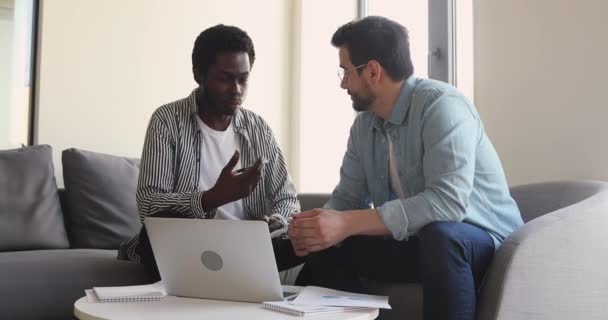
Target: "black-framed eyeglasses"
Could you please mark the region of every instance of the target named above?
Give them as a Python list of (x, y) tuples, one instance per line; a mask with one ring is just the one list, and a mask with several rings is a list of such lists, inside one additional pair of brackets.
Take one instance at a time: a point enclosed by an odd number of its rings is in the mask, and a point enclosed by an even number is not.
[(365, 63), (349, 69), (338, 68), (337, 73), (339, 79), (341, 83), (345, 78), (348, 79), (349, 73), (353, 71), (354, 70), (367, 66), (367, 63)]

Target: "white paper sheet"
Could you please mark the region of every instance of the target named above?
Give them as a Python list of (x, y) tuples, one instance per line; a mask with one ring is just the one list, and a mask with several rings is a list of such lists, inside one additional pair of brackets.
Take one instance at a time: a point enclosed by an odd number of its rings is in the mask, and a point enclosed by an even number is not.
[(361, 307), (376, 308), (391, 309), (391, 308), (388, 302), (388, 296), (384, 296), (360, 294), (347, 292), (312, 286), (308, 286), (301, 290), (299, 294), (291, 303), (294, 305), (319, 306), (340, 306)]

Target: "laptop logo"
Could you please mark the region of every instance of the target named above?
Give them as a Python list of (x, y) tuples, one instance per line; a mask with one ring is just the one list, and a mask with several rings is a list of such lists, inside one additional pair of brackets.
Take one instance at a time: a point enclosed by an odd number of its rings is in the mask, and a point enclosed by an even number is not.
[(201, 255), (201, 261), (204, 267), (205, 267), (211, 271), (216, 271), (220, 270), (223, 266), (223, 261), (220, 255), (214, 251), (208, 250), (204, 251)]

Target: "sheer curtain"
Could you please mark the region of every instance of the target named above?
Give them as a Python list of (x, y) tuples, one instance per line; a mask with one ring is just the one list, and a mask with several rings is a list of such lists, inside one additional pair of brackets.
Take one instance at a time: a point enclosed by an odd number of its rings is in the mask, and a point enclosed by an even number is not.
[(31, 97), (33, 80), (32, 73), (33, 30), (35, 15), (35, 1), (31, 0), (1, 0), (0, 5), (0, 140), (0, 149), (12, 148), (28, 144), (30, 140), (29, 133), (30, 127)]

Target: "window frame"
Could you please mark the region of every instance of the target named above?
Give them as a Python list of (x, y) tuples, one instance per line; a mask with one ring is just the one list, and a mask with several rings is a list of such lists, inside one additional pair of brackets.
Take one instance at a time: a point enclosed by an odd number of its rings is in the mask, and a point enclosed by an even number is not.
[[(429, 35), (427, 56), (428, 60), (428, 72), (429, 78), (446, 82), (456, 86), (456, 23), (455, 0), (428, 0), (429, 17), (428, 22)], [(374, 0), (357, 0), (357, 17), (362, 18), (368, 15), (369, 2)]]

